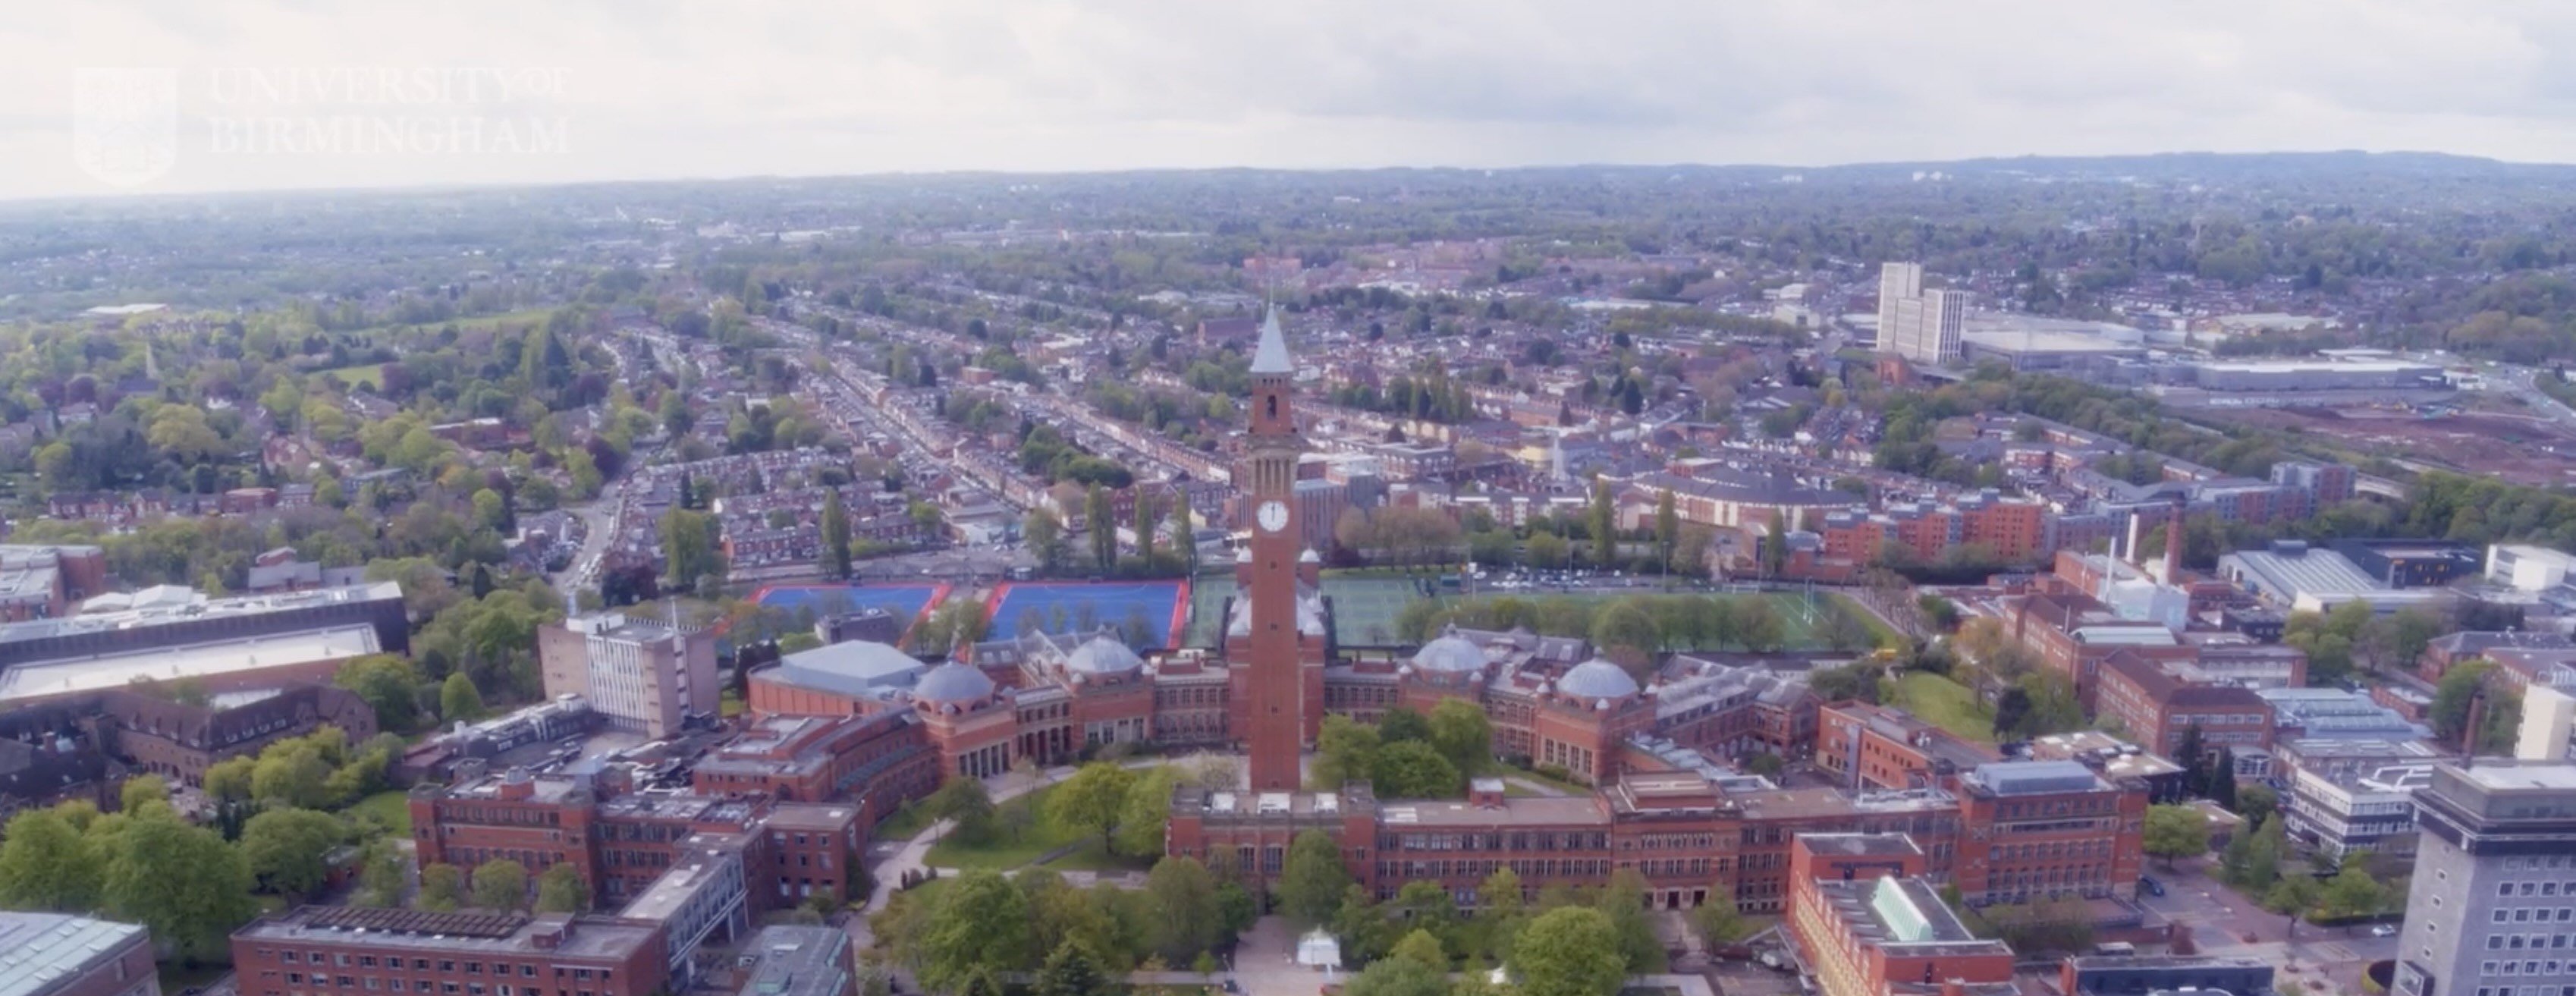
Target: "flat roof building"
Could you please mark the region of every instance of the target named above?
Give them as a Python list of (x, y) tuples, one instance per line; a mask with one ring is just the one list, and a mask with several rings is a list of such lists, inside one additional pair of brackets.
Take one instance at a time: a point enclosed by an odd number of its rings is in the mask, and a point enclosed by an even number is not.
[(604, 916), (437, 913), (401, 909), (309, 906), (262, 917), (234, 932), (230, 942), (241, 996), (288, 996), (331, 989), (434, 994), (500, 984), (542, 992), (566, 991), (594, 996), (649, 996), (668, 983), (662, 926)]
[(56, 913), (0, 911), (0, 950), (8, 953), (0, 962), (0, 996), (159, 996), (153, 946), (148, 929), (143, 926)]

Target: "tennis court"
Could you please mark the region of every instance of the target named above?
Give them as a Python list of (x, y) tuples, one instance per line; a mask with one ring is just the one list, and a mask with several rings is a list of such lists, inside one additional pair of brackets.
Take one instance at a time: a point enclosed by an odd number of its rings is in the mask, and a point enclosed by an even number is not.
[(1321, 590), (1331, 599), (1336, 642), (1344, 646), (1382, 647), (1399, 643), (1397, 620), (1406, 605), (1423, 595), (1426, 578), (1384, 577), (1324, 577)]
[(827, 584), (763, 586), (751, 595), (755, 603), (792, 614), (808, 608), (819, 618), (871, 609), (883, 609), (905, 623), (907, 628), (925, 612), (941, 603), (951, 591), (948, 584), (856, 585)]
[(1151, 646), (1170, 647), (1184, 624), (1189, 601), (1189, 582), (1179, 580), (1133, 582), (1005, 582), (996, 589), (992, 599), (989, 631), (999, 637), (1032, 629), (1059, 632), (1141, 622)]

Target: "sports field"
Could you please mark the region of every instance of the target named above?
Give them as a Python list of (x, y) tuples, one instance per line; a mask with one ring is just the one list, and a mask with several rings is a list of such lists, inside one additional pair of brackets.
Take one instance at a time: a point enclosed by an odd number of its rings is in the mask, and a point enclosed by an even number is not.
[(1143, 622), (1151, 646), (1172, 647), (1185, 622), (1191, 584), (1180, 580), (1132, 582), (1005, 582), (997, 588), (991, 600), (989, 632), (999, 637), (1032, 629), (1056, 632), (1126, 625), (1131, 619)]
[(802, 584), (765, 586), (752, 593), (752, 600), (763, 606), (791, 613), (810, 608), (818, 618), (880, 607), (904, 622), (905, 631), (927, 611), (939, 605), (951, 592), (948, 584), (899, 584), (877, 585)]
[[(1320, 587), (1333, 605), (1336, 643), (1343, 646), (1388, 646), (1397, 643), (1397, 618), (1406, 604), (1420, 596), (1429, 577), (1324, 576)], [(1227, 600), (1238, 594), (1231, 574), (1210, 574), (1194, 580), (1185, 647), (1215, 647), (1221, 642), (1222, 611)]]

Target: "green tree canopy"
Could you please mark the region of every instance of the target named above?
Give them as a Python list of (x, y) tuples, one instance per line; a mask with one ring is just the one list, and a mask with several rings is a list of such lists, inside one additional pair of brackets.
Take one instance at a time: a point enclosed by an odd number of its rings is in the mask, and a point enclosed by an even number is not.
[(529, 881), (529, 876), (524, 865), (514, 860), (500, 859), (478, 863), (471, 872), (472, 896), (476, 907), (495, 910), (515, 910), (526, 904)]
[(1292, 840), (1280, 878), (1275, 886), (1283, 912), (1302, 923), (1316, 925), (1330, 922), (1343, 904), (1344, 890), (1352, 884), (1337, 846), (1323, 831), (1310, 829), (1301, 832)]
[(10, 818), (6, 826), (5, 841), (0, 841), (0, 908), (78, 913), (96, 909), (101, 896), (106, 869), (99, 854), (84, 840), (79, 830), (57, 810), (27, 809)]
[(1112, 762), (1099, 761), (1084, 765), (1071, 777), (1049, 790), (1045, 808), (1047, 818), (1061, 829), (1097, 834), (1107, 848), (1127, 809), (1128, 798), (1136, 783), (1136, 774)]
[(558, 862), (538, 876), (535, 910), (540, 913), (577, 913), (586, 911), (590, 901), (589, 886), (575, 867), (567, 862)]
[(244, 827), (239, 845), (253, 875), (277, 892), (297, 897), (309, 895), (326, 881), (329, 871), (328, 856), (346, 839), (346, 828), (338, 818), (318, 811), (288, 807), (270, 809), (252, 817)]
[(1569, 905), (1542, 913), (1520, 932), (1508, 963), (1524, 996), (1615, 996), (1626, 976), (1627, 965), (1620, 939), (1611, 917), (1598, 909)]
[(105, 911), (113, 918), (141, 923), (185, 958), (211, 958), (224, 951), (230, 933), (256, 913), (251, 872), (241, 853), (212, 830), (187, 825), (173, 816), (147, 816), (128, 820), (109, 845), (104, 886)]

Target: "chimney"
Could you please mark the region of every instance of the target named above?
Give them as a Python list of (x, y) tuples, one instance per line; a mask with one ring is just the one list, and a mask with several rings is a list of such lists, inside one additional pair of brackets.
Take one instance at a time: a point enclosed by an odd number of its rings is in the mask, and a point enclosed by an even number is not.
[(2181, 556), (2185, 527), (2182, 502), (2177, 501), (2172, 505), (2168, 521), (2168, 535), (2164, 561), (2164, 584), (2178, 587), (2181, 577)]
[(2143, 516), (2133, 510), (2128, 517), (2128, 527), (2122, 549), (2118, 551), (2119, 559), (2133, 561), (2139, 559), (2143, 527)]

